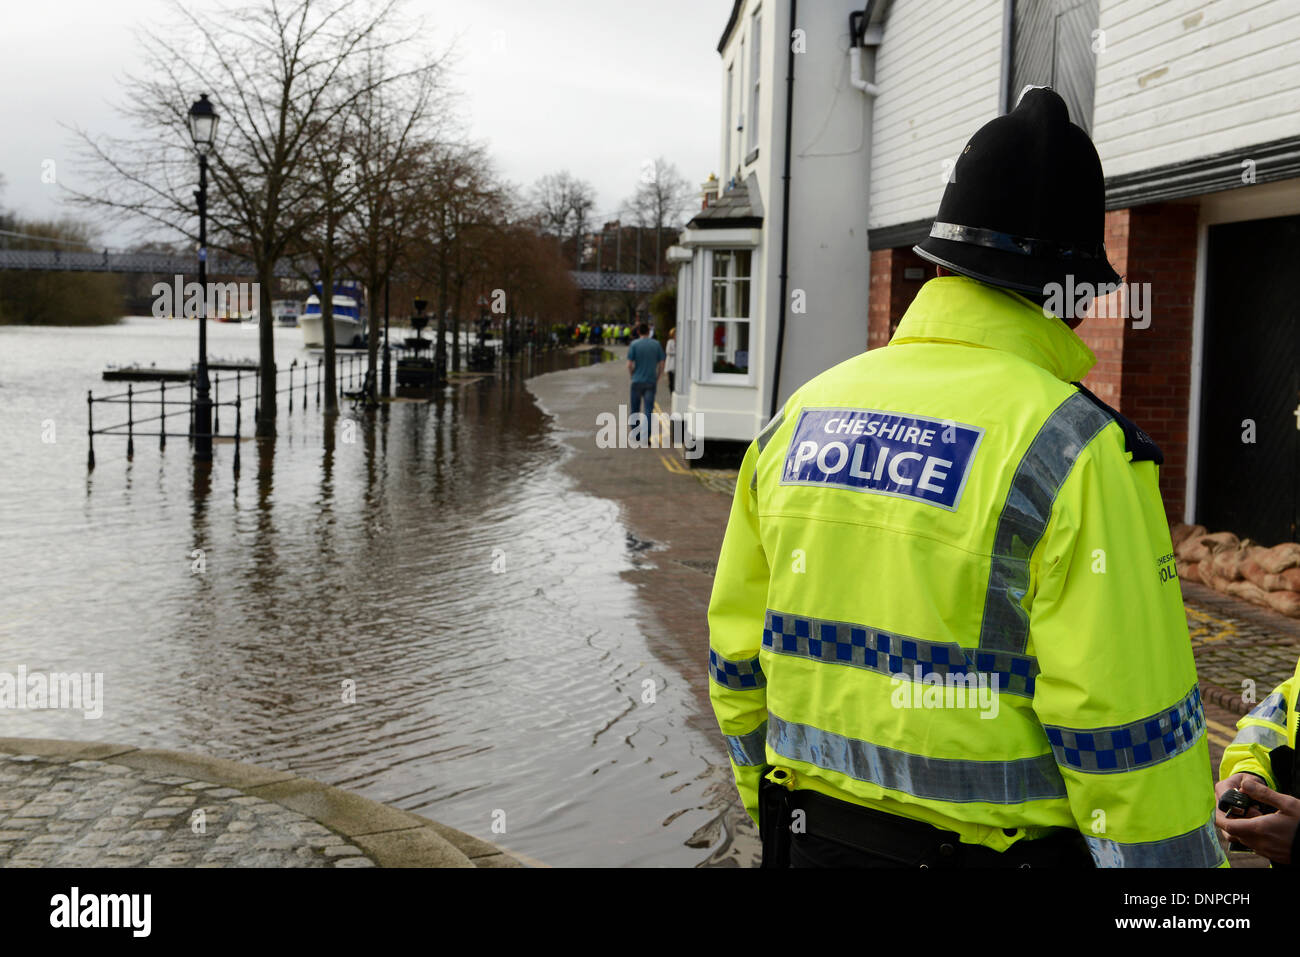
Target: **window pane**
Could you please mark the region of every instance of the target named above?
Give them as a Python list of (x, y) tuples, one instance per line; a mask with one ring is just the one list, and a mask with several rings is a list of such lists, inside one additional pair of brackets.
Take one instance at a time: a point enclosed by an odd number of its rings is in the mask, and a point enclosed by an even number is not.
[(752, 261), (752, 249), (737, 250), (714, 250), (713, 255), (713, 273), (710, 310), (711, 318), (726, 319), (750, 319), (750, 272)]
[(725, 280), (714, 279), (712, 286), (712, 299), (710, 317), (724, 317), (728, 315), (727, 298), (728, 286)]
[(748, 279), (751, 274), (751, 268), (752, 250), (746, 249), (743, 249), (734, 251), (734, 256), (736, 263), (736, 270), (735, 274), (737, 278), (741, 278)]
[(734, 285), (733, 310), (727, 317), (745, 319), (750, 318), (749, 307), (749, 299), (750, 283), (748, 279), (738, 280)]
[(713, 372), (719, 374), (747, 374), (748, 370), (749, 323), (741, 321), (713, 321), (710, 325), (713, 354)]

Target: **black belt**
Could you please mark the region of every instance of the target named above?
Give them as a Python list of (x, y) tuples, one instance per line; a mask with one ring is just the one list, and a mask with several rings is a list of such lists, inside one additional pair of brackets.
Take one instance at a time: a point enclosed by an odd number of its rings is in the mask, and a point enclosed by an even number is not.
[(799, 832), (790, 833), (796, 810), (802, 812), (799, 821), (802, 833), (845, 846), (862, 854), (884, 859), (903, 867), (936, 868), (1083, 868), (1095, 866), (1080, 833), (1067, 829), (1037, 840), (1020, 840), (1003, 852), (961, 841), (959, 835), (921, 822), (841, 801), (811, 790), (791, 790), (763, 779), (760, 788), (760, 825), (763, 836), (765, 867), (788, 867), (790, 840), (799, 841)]

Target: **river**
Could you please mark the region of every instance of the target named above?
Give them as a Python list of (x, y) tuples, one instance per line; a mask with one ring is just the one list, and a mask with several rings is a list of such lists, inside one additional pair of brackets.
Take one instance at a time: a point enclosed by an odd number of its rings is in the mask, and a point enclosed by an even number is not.
[[(90, 739), (194, 751), (292, 771), (443, 822), (556, 866), (698, 866), (711, 852), (683, 843), (717, 813), (702, 809), (719, 747), (687, 724), (700, 710), (686, 683), (657, 660), (638, 624), (635, 589), (622, 579), (635, 547), (613, 502), (579, 491), (562, 469), (566, 449), (522, 383), (526, 376), (577, 362), (562, 354), (530, 361), (515, 372), (452, 388), (439, 401), (387, 403), (371, 416), (346, 410), (329, 427), (314, 402), (281, 405), (277, 440), (241, 442), (242, 472), (231, 474), (232, 443), (218, 442), (213, 469), (195, 471), (185, 439), (136, 438), (134, 461), (126, 462), (124, 438), (96, 437), (97, 468), (86, 467), (86, 391), (116, 392), (126, 387), (100, 380), (108, 363), (187, 367), (196, 349), (194, 322), (135, 318), (107, 327), (0, 327), (0, 670), (102, 672), (105, 706), (98, 720), (72, 711), (0, 711), (0, 735)], [(209, 326), (210, 357), (256, 358), (258, 337), (250, 325)], [(298, 329), (276, 330), (277, 363), (306, 358)], [(655, 708), (639, 707), (647, 679), (660, 690)], [(116, 417), (96, 407), (97, 427)]]

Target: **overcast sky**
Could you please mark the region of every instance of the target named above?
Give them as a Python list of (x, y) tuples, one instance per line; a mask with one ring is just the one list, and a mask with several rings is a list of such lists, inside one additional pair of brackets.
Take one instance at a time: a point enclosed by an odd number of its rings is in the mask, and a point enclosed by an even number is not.
[[(730, 11), (731, 0), (666, 0), (629, 4), (598, 0), (410, 0), (408, 10), (430, 24), (429, 45), (440, 49), (454, 43), (458, 54), (453, 76), (472, 138), (486, 141), (501, 173), (525, 186), (544, 174), (566, 168), (596, 186), (599, 214), (611, 214), (634, 189), (643, 161), (663, 154), (693, 185), (717, 170), (720, 70), (716, 44)], [(122, 99), (120, 80), (125, 72), (147, 72), (148, 65), (134, 55), (133, 28), (171, 19), (164, 0), (59, 0), (53, 3), (5, 0), (0, 41), (0, 172), (6, 181), (0, 205), (28, 216), (53, 217), (67, 211), (58, 186), (42, 183), (42, 162), (53, 158), (58, 183), (75, 186), (78, 171), (70, 158), (73, 138), (60, 123), (103, 133), (123, 133), (111, 108)], [(188, 0), (197, 9), (221, 9), (213, 0)], [(110, 232), (109, 242), (130, 238)]]

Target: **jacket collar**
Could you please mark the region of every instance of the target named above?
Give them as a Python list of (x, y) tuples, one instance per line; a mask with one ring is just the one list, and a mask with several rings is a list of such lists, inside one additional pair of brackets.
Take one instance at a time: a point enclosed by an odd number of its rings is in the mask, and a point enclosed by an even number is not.
[(900, 322), (889, 345), (938, 340), (958, 342), (1010, 352), (1045, 369), (1063, 381), (1079, 382), (1097, 361), (1095, 354), (1061, 319), (1043, 315), (1041, 307), (1020, 295), (961, 276), (945, 276), (933, 279), (924, 284)]

